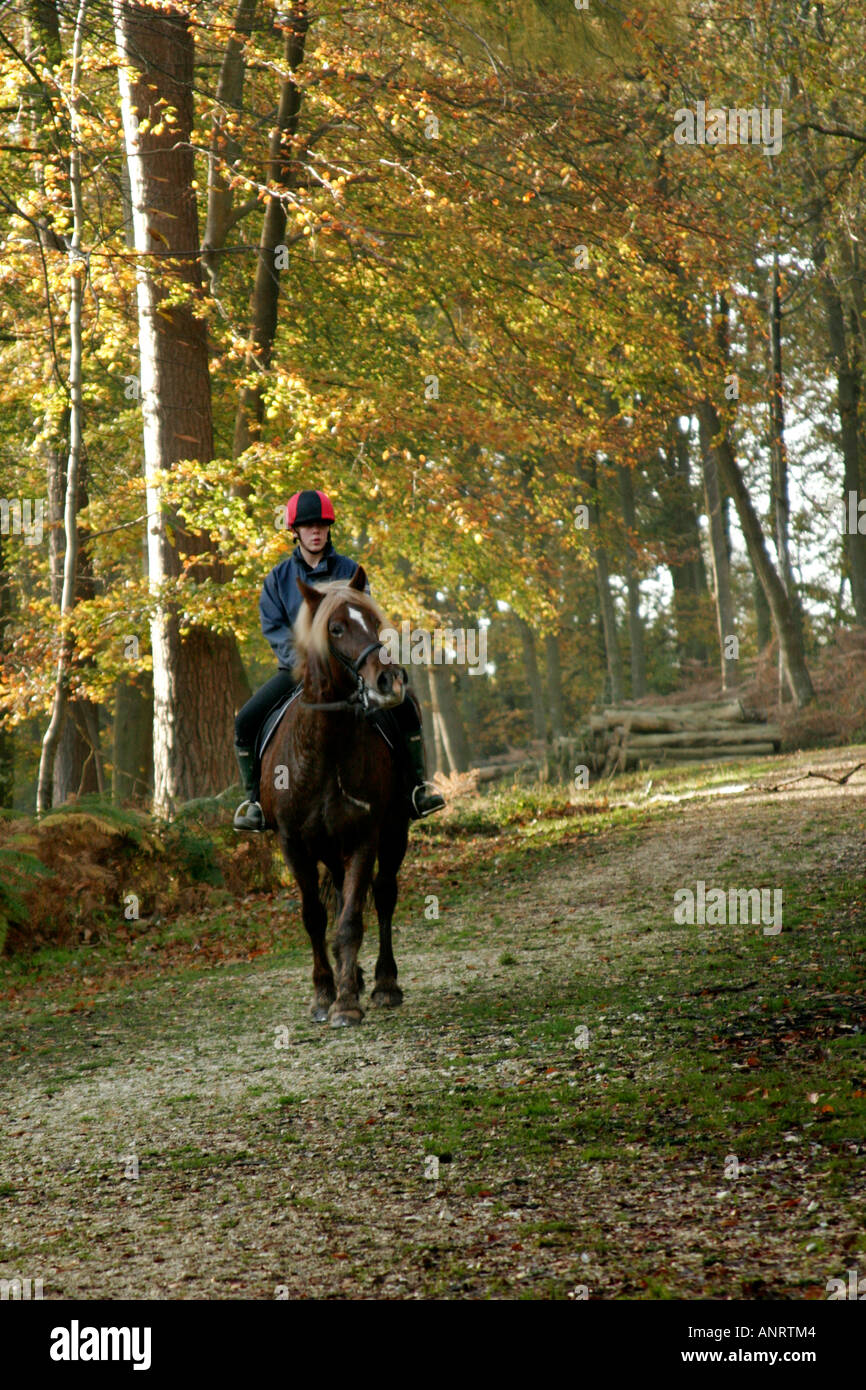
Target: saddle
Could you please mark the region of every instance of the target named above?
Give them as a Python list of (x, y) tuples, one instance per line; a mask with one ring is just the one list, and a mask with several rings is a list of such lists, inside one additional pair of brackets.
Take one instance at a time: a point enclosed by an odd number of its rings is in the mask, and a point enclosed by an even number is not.
[[(256, 741), (256, 756), (260, 764), (265, 751), (271, 740), (276, 729), (289, 706), (300, 697), (303, 688), (300, 684), (291, 694), (272, 709), (263, 722)], [(391, 710), (384, 710), (371, 717), (371, 721), (390, 749), (394, 751), (398, 735), (398, 727)]]

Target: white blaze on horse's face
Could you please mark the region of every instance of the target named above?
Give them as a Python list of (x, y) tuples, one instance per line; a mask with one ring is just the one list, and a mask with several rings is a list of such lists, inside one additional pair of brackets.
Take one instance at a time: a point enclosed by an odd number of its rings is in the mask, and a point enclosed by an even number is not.
[[(365, 676), (365, 683), (369, 705), (381, 708), (389, 708), (401, 703), (405, 694), (405, 682), (402, 668), (382, 664), (378, 652), (373, 652), (365, 663), (378, 661), (379, 669), (371, 678)], [(367, 642), (377, 640), (378, 634), (371, 625), (369, 615), (349, 603), (346, 610), (349, 619), (359, 626)]]

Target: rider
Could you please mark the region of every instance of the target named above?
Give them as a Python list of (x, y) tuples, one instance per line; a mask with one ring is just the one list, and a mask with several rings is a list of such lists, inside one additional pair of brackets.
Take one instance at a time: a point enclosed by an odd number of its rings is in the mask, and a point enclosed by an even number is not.
[[(333, 505), (324, 491), (306, 490), (293, 495), (286, 506), (286, 521), (299, 543), (290, 556), (274, 567), (265, 579), (259, 604), (262, 630), (277, 658), (279, 671), (258, 690), (237, 714), (235, 724), (235, 749), (246, 796), (234, 815), (235, 830), (264, 831), (266, 826), (259, 800), (259, 772), (256, 750), (257, 735), (269, 713), (298, 687), (292, 672), (294, 660), (292, 629), (303, 601), (297, 582), (299, 577), (308, 583), (351, 579), (357, 568), (356, 562), (336, 552), (328, 534), (335, 519)], [(407, 698), (392, 711), (401, 735), (412, 819), (423, 817), (445, 806), (444, 800), (427, 785), (423, 741), (419, 714), (413, 699)]]

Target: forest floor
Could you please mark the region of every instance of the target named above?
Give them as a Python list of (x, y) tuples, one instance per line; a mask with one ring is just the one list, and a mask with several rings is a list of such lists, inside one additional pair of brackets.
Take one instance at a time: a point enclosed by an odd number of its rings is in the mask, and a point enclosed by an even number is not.
[[(116, 944), (0, 960), (0, 1277), (42, 1278), (45, 1298), (549, 1298), (826, 1299), (828, 1280), (866, 1266), (864, 984), (866, 769), (842, 786), (815, 779), (767, 789), (810, 768), (839, 775), (866, 755), (857, 747), (729, 765), (629, 776), (605, 792), (544, 788), (473, 798), (412, 831), (394, 944), (406, 1001), (399, 1011), (369, 1009), (361, 1028), (335, 1031), (309, 1021), (310, 955), (291, 888), (154, 927)], [(759, 925), (679, 925), (674, 918), (674, 892), (709, 887), (781, 889), (784, 921), (778, 935)], [(374, 919), (361, 956), (371, 979), (377, 938)]]

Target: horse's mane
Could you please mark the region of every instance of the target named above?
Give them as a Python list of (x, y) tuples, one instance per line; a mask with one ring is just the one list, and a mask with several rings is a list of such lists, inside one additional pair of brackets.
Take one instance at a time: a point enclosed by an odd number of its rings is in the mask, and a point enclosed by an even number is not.
[(311, 586), (325, 595), (313, 616), (306, 601), (302, 605), (293, 628), (293, 639), (295, 650), (295, 661), (293, 673), (296, 679), (301, 680), (312, 658), (324, 664), (329, 656), (328, 626), (334, 611), (344, 602), (348, 602), (364, 611), (371, 616), (377, 635), (386, 624), (385, 616), (368, 593), (354, 588), (344, 581), (329, 581)]

